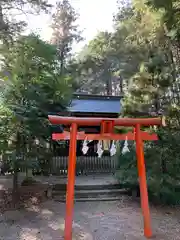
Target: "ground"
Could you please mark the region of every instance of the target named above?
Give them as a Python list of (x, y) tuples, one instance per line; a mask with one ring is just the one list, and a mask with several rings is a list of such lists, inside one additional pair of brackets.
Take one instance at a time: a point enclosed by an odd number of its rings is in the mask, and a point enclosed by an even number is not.
[[(117, 202), (94, 202), (76, 203), (74, 213), (74, 239), (79, 240), (143, 240), (143, 228), (141, 210), (139, 204), (134, 202), (128, 197), (122, 197), (122, 200)], [(30, 209), (6, 212), (0, 219), (0, 240), (60, 240), (62, 239), (64, 224), (65, 204), (53, 201), (47, 201), (40, 206), (33, 207)], [(153, 227), (153, 231), (155, 235), (155, 239), (162, 240), (180, 240), (180, 215), (178, 209), (157, 208), (153, 207), (151, 208)]]
[[(133, 201), (130, 197), (122, 196), (121, 200), (116, 202), (85, 202), (75, 203), (74, 213), (73, 240), (143, 240), (143, 220), (140, 205), (138, 201)], [(39, 206), (35, 206), (28, 209), (22, 209), (18, 211), (8, 211), (0, 216), (0, 240), (62, 240), (63, 238), (65, 208), (65, 204), (51, 200), (43, 203)], [(160, 207), (155, 207), (151, 206), (151, 211), (153, 232), (155, 236), (154, 239), (163, 240), (180, 240), (180, 208)], [(76, 178), (76, 185), (86, 184), (85, 185), (101, 184), (103, 185), (117, 183), (112, 175), (96, 176), (82, 176)], [(52, 184), (60, 183), (64, 183), (68, 180), (66, 178), (56, 177), (50, 176), (52, 177), (37, 177), (38, 180), (44, 183), (48, 182)], [(12, 187), (12, 176), (0, 177), (0, 189)], [(22, 175), (18, 180), (23, 180)]]
[[(101, 175), (96, 175), (84, 176), (84, 175), (76, 177), (76, 185), (103, 185), (116, 184), (119, 182), (110, 174), (99, 174)], [(67, 177), (63, 176), (48, 176), (50, 177), (44, 176), (36, 176), (33, 178), (42, 183), (57, 184), (65, 184), (67, 181)], [(3, 189), (12, 188), (12, 182), (13, 184), (12, 175), (7, 175), (5, 176), (0, 176), (0, 190)], [(19, 177), (18, 178), (20, 184), (26, 175), (21, 173)]]

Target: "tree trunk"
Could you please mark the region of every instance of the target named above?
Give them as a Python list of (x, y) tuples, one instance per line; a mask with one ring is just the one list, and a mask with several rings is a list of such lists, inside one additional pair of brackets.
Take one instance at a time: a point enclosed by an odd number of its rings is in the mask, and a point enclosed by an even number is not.
[(124, 93), (123, 92), (123, 79), (121, 75), (119, 75), (119, 77), (120, 83), (119, 81), (120, 94)]
[(65, 51), (63, 46), (60, 50), (59, 58), (60, 64), (60, 76), (62, 76), (64, 72), (64, 64), (65, 58), (64, 51)]
[[(12, 194), (13, 205), (16, 206), (19, 200), (18, 184), (18, 170), (16, 162), (14, 165), (13, 183), (13, 196)], [(17, 161), (16, 159), (15, 162)]]
[(161, 154), (160, 152), (161, 156), (161, 159), (160, 157), (161, 161), (160, 163), (161, 171), (164, 175), (165, 174), (168, 172), (167, 164), (165, 158), (164, 153), (163, 149), (164, 150), (163, 138), (162, 138), (160, 134), (158, 137), (161, 142)]
[(18, 165), (20, 164), (18, 164), (20, 152), (21, 137), (19, 132), (17, 132), (16, 139), (16, 151), (14, 156), (14, 160), (12, 161), (14, 161), (13, 168), (14, 172), (13, 177), (13, 194), (12, 198), (14, 206), (16, 206), (19, 200), (18, 183)]
[(110, 96), (112, 95), (112, 81), (110, 72), (107, 70), (106, 72), (105, 70), (105, 74), (106, 86), (106, 94)]
[(1, 3), (0, 6), (0, 32), (3, 33), (1, 32), (5, 33), (8, 29), (8, 25), (5, 23), (3, 13), (3, 9)]
[(166, 161), (162, 155), (161, 164), (161, 169), (163, 174), (165, 174), (169, 171), (167, 171), (167, 166)]

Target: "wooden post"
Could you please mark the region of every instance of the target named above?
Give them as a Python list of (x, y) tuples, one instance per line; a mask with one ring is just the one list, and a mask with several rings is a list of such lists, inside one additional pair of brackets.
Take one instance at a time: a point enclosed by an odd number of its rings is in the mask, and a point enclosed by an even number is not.
[(68, 178), (66, 196), (66, 207), (65, 226), (64, 239), (67, 240), (72, 240), (72, 228), (73, 216), (74, 198), (74, 191), (75, 177), (76, 159), (76, 150), (77, 142), (76, 138), (77, 134), (77, 125), (76, 123), (72, 123), (71, 127), (70, 138), (69, 154), (68, 167)]
[(152, 237), (151, 221), (150, 216), (149, 204), (148, 199), (148, 195), (146, 179), (146, 173), (144, 157), (143, 146), (143, 142), (141, 136), (140, 124), (137, 124), (135, 127), (135, 133), (136, 147), (137, 161), (138, 169), (139, 181), (140, 189), (141, 201), (141, 205), (144, 221), (144, 236), (148, 238)]

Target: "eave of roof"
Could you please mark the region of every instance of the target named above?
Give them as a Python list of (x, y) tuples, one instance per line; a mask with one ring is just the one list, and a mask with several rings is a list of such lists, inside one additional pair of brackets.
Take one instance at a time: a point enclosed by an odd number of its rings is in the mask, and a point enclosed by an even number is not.
[(73, 99), (83, 99), (90, 100), (88, 99), (101, 100), (119, 100), (123, 98), (123, 94), (119, 95), (120, 96), (105, 95), (98, 95), (92, 94), (78, 93), (74, 93), (73, 95)]

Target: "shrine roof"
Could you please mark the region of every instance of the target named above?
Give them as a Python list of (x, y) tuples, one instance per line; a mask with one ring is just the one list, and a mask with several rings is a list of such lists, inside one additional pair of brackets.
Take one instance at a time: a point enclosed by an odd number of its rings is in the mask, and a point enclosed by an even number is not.
[(120, 101), (122, 97), (123, 96), (108, 96), (80, 94), (74, 94), (73, 97), (72, 101), (68, 109), (68, 112), (90, 113), (112, 113), (119, 114), (121, 111), (121, 105)]

